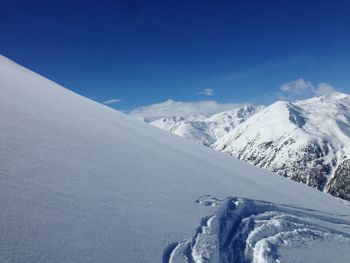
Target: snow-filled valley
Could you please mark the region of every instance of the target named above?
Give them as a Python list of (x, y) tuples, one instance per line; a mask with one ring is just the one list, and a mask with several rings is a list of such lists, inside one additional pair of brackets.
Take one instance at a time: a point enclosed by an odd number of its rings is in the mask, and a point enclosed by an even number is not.
[(216, 114), (208, 117), (200, 116), (179, 117), (179, 116), (163, 118), (152, 121), (151, 124), (170, 132), (195, 141), (219, 151), (227, 153), (232, 156), (273, 172), (350, 201), (349, 155), (350, 151), (350, 96), (342, 93), (334, 93), (310, 99), (292, 102), (279, 101), (267, 107), (251, 105)]
[[(0, 57), (0, 262), (224, 262), (350, 262), (350, 206), (348, 202), (257, 167), (176, 136), (74, 93), (35, 73), (20, 66), (4, 57)], [(267, 109), (258, 109), (256, 114), (237, 125), (243, 125)], [(230, 139), (233, 131), (229, 131), (222, 138)]]

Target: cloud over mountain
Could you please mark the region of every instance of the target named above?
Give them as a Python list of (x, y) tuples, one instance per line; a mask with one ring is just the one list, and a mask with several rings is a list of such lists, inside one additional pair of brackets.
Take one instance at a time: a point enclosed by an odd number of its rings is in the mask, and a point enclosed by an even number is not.
[(309, 81), (303, 80), (305, 79), (299, 78), (301, 79), (294, 80), (284, 84), (279, 87), (279, 91), (278, 96), (281, 99), (298, 99), (316, 95), (320, 96), (321, 95), (329, 95), (337, 91), (336, 90), (332, 85), (331, 85), (327, 83), (319, 83), (316, 85)]
[(137, 118), (142, 119), (148, 121), (152, 121), (161, 118), (165, 117), (180, 116), (184, 117), (194, 115), (209, 115), (246, 105), (248, 103), (243, 103), (239, 104), (235, 103), (228, 103), (222, 104), (212, 100), (206, 101), (188, 102), (169, 100), (167, 101), (150, 105), (137, 108), (131, 111), (130, 114)]

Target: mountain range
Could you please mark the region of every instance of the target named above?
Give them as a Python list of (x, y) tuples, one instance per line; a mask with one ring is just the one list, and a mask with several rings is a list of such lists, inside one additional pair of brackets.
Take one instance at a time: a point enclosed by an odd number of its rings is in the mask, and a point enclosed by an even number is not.
[(150, 122), (155, 126), (202, 144), (278, 174), (292, 179), (344, 199), (350, 200), (350, 95), (337, 92), (309, 99), (292, 102), (278, 101), (267, 107), (250, 105), (234, 109), (209, 116), (196, 116), (182, 117), (178, 116), (163, 118)]

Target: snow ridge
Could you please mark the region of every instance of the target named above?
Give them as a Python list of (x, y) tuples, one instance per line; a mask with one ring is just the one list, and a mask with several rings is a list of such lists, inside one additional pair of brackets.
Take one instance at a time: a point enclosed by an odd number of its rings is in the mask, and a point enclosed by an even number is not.
[[(202, 205), (218, 207), (216, 213), (211, 216), (203, 218), (192, 239), (183, 241), (173, 245), (172, 250), (166, 250), (168, 256), (164, 258), (163, 263), (187, 262), (192, 263), (212, 263), (217, 262), (224, 263), (235, 262), (239, 263), (248, 262), (262, 263), (273, 262), (296, 262), (294, 257), (298, 254), (290, 255), (290, 251), (308, 248), (309, 259), (315, 259), (318, 255), (317, 251), (312, 251), (312, 245), (316, 248), (326, 242), (343, 250), (350, 245), (350, 222), (341, 219), (340, 214), (337, 218), (317, 211), (302, 209), (289, 206), (242, 198), (231, 197), (224, 200), (219, 200), (211, 196), (203, 196), (196, 201)], [(332, 262), (336, 262), (336, 258), (332, 258)]]

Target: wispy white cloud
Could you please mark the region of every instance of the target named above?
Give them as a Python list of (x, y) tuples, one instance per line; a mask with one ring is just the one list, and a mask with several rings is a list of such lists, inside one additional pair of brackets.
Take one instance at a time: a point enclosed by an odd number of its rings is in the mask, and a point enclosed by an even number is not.
[(108, 105), (114, 104), (119, 102), (122, 100), (118, 99), (111, 99), (104, 101), (101, 103)]
[(331, 85), (326, 83), (319, 83), (316, 90), (315, 91), (316, 94), (319, 95), (329, 95), (336, 92), (335, 88)]
[(207, 89), (203, 89), (201, 92), (197, 93), (200, 95), (211, 96), (215, 95), (214, 90), (210, 88), (205, 88)]
[(295, 80), (284, 84), (280, 86), (279, 90), (284, 93), (294, 94), (296, 95), (303, 94), (306, 92), (312, 91), (313, 89), (313, 85), (312, 83), (301, 78), (302, 79)]
[(167, 101), (137, 108), (131, 111), (130, 114), (139, 119), (147, 121), (152, 121), (161, 118), (166, 117), (179, 116), (184, 117), (194, 115), (209, 115), (246, 105), (248, 104), (246, 103), (237, 104), (233, 103), (228, 103), (224, 104), (218, 103), (212, 100), (208, 101), (188, 102), (177, 101), (171, 100), (167, 100)]
[(327, 83), (320, 83), (316, 85), (313, 84), (309, 81), (305, 80), (301, 78), (284, 84), (279, 87), (279, 91), (276, 96), (280, 99), (298, 99), (303, 98), (309, 96), (315, 96), (328, 95), (333, 93), (336, 92), (335, 88), (331, 85)]

